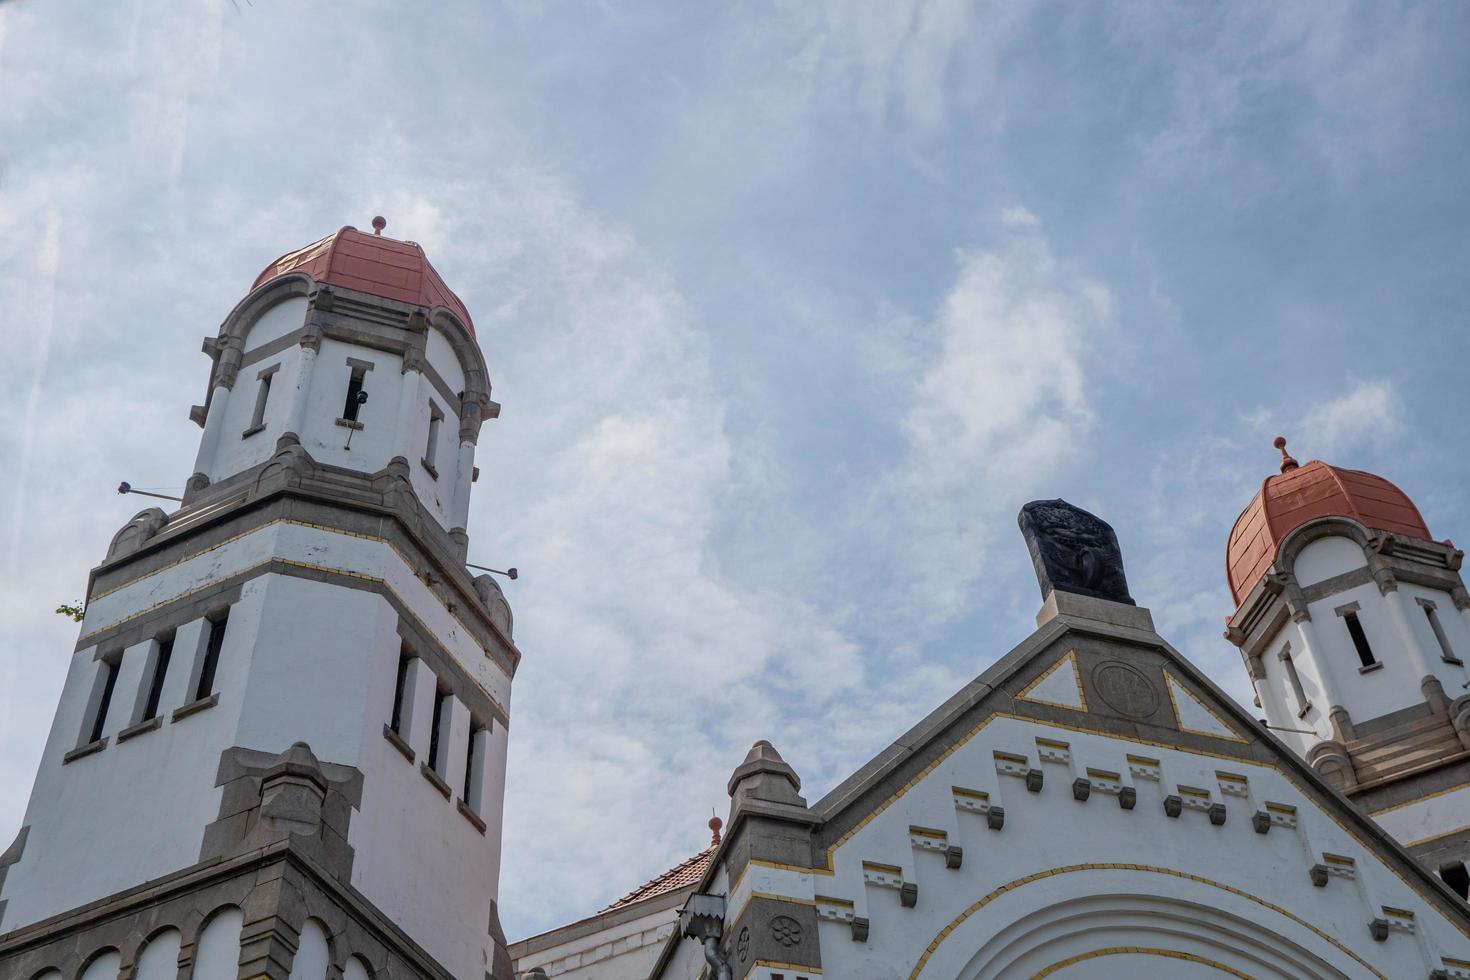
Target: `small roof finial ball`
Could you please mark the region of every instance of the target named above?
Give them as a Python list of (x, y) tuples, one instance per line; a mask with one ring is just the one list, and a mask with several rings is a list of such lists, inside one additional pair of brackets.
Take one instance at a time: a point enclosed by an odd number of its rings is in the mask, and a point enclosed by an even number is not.
[(383, 216), (374, 216), (371, 222), (375, 235), (381, 235), (386, 226), (387, 222)]
[(724, 822), (717, 816), (712, 816), (707, 825), (711, 831), (712, 836), (711, 845), (714, 846), (719, 845), (721, 841), (721, 830)]
[(1289, 454), (1286, 449), (1287, 443), (1285, 436), (1277, 436), (1273, 442), (1273, 446), (1281, 452), (1282, 459), (1280, 465), (1280, 472), (1285, 473), (1299, 467), (1298, 461)]

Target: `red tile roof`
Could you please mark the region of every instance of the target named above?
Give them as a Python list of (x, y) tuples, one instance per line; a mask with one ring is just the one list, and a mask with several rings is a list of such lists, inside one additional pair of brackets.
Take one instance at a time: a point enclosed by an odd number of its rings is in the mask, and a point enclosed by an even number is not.
[(1287, 456), (1282, 473), (1266, 478), (1262, 487), (1236, 521), (1229, 538), (1226, 556), (1227, 580), (1237, 606), (1276, 559), (1279, 545), (1292, 530), (1316, 518), (1327, 516), (1350, 517), (1369, 528), (1432, 540), (1429, 530), (1417, 508), (1402, 491), (1386, 479), (1367, 472), (1340, 468), (1315, 460), (1299, 467)]
[(690, 858), (652, 879), (601, 911), (608, 912), (669, 892), (696, 885), (701, 880), (718, 845), (711, 845), (708, 849)]
[(444, 307), (453, 313), (473, 336), (473, 324), (465, 306), (445, 284), (418, 244), (361, 232), (349, 226), (319, 241), (283, 256), (268, 265), (256, 279), (253, 288), (289, 273), (305, 274), (316, 282), (336, 285), (430, 309)]

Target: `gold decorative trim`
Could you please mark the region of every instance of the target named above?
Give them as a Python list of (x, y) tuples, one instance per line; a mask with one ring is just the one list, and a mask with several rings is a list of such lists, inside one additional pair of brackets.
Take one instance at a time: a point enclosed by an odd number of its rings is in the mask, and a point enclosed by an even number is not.
[[(1247, 743), (1246, 739), (1240, 736), (1231, 725), (1221, 718), (1186, 686), (1171, 674), (1167, 668), (1161, 668), (1165, 679), (1165, 686), (1178, 729), (1183, 732), (1239, 743)], [(1184, 724), (1174, 692), (1176, 686), (1211, 718), (1230, 734), (1224, 734), (1190, 728)]]
[(1205, 965), (1243, 980), (1255, 980), (1250, 975), (1219, 962), (1194, 954), (1181, 951), (1154, 947), (1109, 947), (1079, 954), (1057, 962), (1036, 973), (1031, 980), (1041, 980), (1066, 967), (1084, 961), (1109, 955), (1128, 954), (1157, 956), (1193, 962)]
[(1389, 980), (1341, 942), (1309, 922), (1281, 907), (1235, 887), (1200, 876), (1164, 867), (1123, 863), (1089, 863), (1061, 867), (1031, 874), (1002, 885), (976, 901), (937, 933), (918, 960), (909, 976), (909, 980), (917, 980), (932, 955), (949, 935), (969, 917), (997, 898), (1032, 882), (1058, 875), (1097, 870), (1119, 870), (1154, 873), (1183, 879), (1217, 888), (1260, 905), (1290, 919), (1295, 923), (1309, 930), (1354, 960), (1380, 980)]
[[(1081, 681), (1081, 674), (1077, 664), (1075, 650), (1069, 650), (1067, 654), (1029, 683), (1016, 695), (1016, 699), (1083, 712), (1089, 712), (1088, 704)], [(1070, 665), (1080, 705), (1054, 701), (1033, 696), (1029, 693), (1065, 665)]]
[(1403, 846), (1407, 848), (1429, 843), (1443, 839), (1466, 831), (1470, 831), (1470, 825), (1463, 825), (1447, 831), (1424, 838), (1404, 842)]
[(1470, 783), (1461, 783), (1399, 803), (1368, 811), (1369, 815), (1374, 817), (1428, 801), (1459, 790), (1470, 789)]
[[(1432, 907), (1439, 909), (1435, 898), (1431, 898), (1421, 883), (1411, 881), (1388, 859), (1382, 859), (1376, 847), (1368, 844), (1356, 828), (1351, 828), (1340, 819), (1339, 815), (1323, 805), (1283, 766), (1275, 763), (1243, 759), (1239, 756), (1054, 721), (1044, 721), (1008, 712), (997, 711), (988, 716), (944, 751), (825, 849), (824, 868), (802, 868), (759, 861), (762, 865), (812, 874), (835, 875), (835, 851), (997, 719), (1013, 720), (1025, 724), (1089, 734), (1108, 739), (1164, 749), (1192, 756), (1225, 760), (1247, 767), (1274, 771), (1284, 779), (1309, 803), (1367, 852), (1374, 855), (1402, 884)], [(1469, 940), (1470, 930), (1457, 916), (1444, 915), (1445, 920)], [(1128, 761), (1157, 762), (1130, 755)]]

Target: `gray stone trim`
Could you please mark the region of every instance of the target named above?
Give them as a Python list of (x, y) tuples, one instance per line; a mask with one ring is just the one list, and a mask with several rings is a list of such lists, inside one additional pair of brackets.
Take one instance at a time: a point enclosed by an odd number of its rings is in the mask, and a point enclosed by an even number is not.
[(109, 737), (104, 737), (77, 747), (65, 753), (62, 759), (62, 765), (66, 765), (76, 760), (101, 751), (109, 744)]
[(176, 723), (190, 716), (217, 705), (219, 701), (219, 691), (208, 696), (188, 703), (174, 710), (170, 718), (171, 722)]
[(374, 370), (375, 365), (374, 362), (348, 356), (345, 360), (346, 365), (351, 368), (361, 369), (365, 372)]
[(420, 772), (431, 785), (447, 800), (452, 797), (452, 792), (449, 786), (436, 770), (426, 762), (420, 762), (419, 767)]
[(1303, 597), (1308, 602), (1315, 602), (1339, 593), (1374, 581), (1371, 570), (1364, 566), (1329, 578), (1302, 588)]
[(239, 601), (243, 584), (249, 577), (238, 576), (214, 582), (200, 591), (163, 604), (134, 619), (79, 637), (75, 650), (98, 647), (93, 659), (100, 659), (118, 649), (126, 649), (140, 643), (174, 633), (178, 627), (232, 606)]
[[(29, 833), (29, 825), (23, 825), (10, 845), (4, 852), (0, 852), (0, 892), (3, 892), (3, 887), (6, 876), (10, 867), (20, 862), (24, 852)], [(3, 924), (5, 902), (0, 902), (0, 924)]]
[(487, 827), (485, 821), (461, 798), (456, 798), (456, 809), (482, 836), (485, 835)]
[(1339, 617), (1344, 617), (1350, 613), (1356, 613), (1361, 611), (1360, 602), (1353, 601), (1334, 608), (1334, 613)]
[(1353, 729), (1357, 738), (1361, 738), (1377, 734), (1408, 722), (1428, 717), (1434, 713), (1427, 703), (1419, 703), (1368, 719), (1353, 721)]
[[(241, 370), (280, 354), (295, 346), (299, 346), (302, 338), (306, 331), (299, 328), (243, 353), (240, 365)], [(274, 370), (280, 366), (278, 364), (267, 370)], [(263, 376), (258, 373), (257, 378)]]
[[(182, 937), (179, 980), (191, 980), (195, 945), (204, 926), (215, 911), (231, 906), (243, 909), (241, 976), (286, 980), (300, 931), (309, 917), (321, 921), (328, 931), (333, 968), (339, 972), (353, 954), (362, 958), (377, 977), (414, 977), (429, 980), (455, 980), (450, 973), (354, 888), (325, 871), (293, 841), (286, 840), (234, 857), (205, 862), (0, 936), (0, 976), (30, 977), (48, 968), (59, 968), (67, 978), (78, 975), (86, 961), (105, 948), (121, 951), (125, 977), (146, 941), (165, 929), (177, 929)], [(493, 974), (493, 980), (512, 980), (503, 967)]]
[(821, 961), (816, 910), (814, 906), (758, 896), (750, 899), (727, 931), (722, 945), (736, 978), (747, 977), (760, 961), (788, 964), (821, 972)]
[(382, 729), (383, 736), (408, 762), (413, 763), (416, 757), (416, 753), (402, 737), (385, 722)]
[(1426, 868), (1438, 869), (1440, 865), (1453, 860), (1465, 861), (1470, 860), (1470, 827), (1445, 836), (1411, 846), (1409, 850)]
[(152, 718), (123, 729), (116, 734), (116, 742), (121, 743), (139, 735), (156, 730), (160, 727), (163, 721), (162, 715), (157, 715)]
[(241, 438), (245, 439), (264, 431), (268, 426), (263, 423), (249, 427), (241, 432)]
[(1463, 759), (1433, 770), (1409, 776), (1393, 782), (1376, 786), (1353, 795), (1353, 802), (1371, 816), (1375, 811), (1379, 811), (1460, 786), (1470, 786), (1470, 759)]
[[(316, 463), (289, 433), (278, 440), (276, 453), (269, 461), (198, 491), (184, 508), (170, 517), (159, 511), (157, 525), (140, 523), (147, 510), (120, 533), (107, 560), (89, 575), (87, 599), (115, 589), (276, 519), (294, 520), (386, 540), (415, 567), (424, 571), (423, 579), (452, 613), (466, 613), (460, 619), (482, 648), (512, 676), (521, 655), (464, 566), (466, 541), (443, 529), (422, 505), (409, 482), (408, 462), (398, 457), (374, 475)], [(117, 540), (129, 534), (121, 548)]]

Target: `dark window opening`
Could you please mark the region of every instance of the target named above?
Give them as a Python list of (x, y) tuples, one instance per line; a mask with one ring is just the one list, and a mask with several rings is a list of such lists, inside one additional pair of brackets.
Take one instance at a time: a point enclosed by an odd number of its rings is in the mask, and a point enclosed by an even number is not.
[(399, 657), (390, 724), (390, 728), (399, 735), (403, 734), (401, 729), (404, 699), (409, 667), (412, 657), (404, 650)]
[(448, 693), (441, 690), (436, 692), (433, 710), (430, 739), (429, 754), (429, 766), (442, 775), (442, 768), (440, 757), (441, 730), (445, 721), (444, 716)]
[(109, 710), (118, 671), (118, 664), (107, 661), (102, 661), (101, 668), (103, 675), (101, 679), (102, 689), (87, 742), (95, 742), (101, 739)]
[(174, 642), (173, 636), (159, 641), (156, 661), (151, 679), (142, 720), (147, 721), (157, 716), (163, 685), (171, 658)]
[(1356, 612), (1350, 612), (1343, 613), (1343, 618), (1363, 667), (1371, 666), (1377, 663)]
[(365, 372), (364, 367), (352, 366), (342, 417), (348, 421), (357, 421), (360, 407), (367, 400), (362, 397)]
[(210, 621), (209, 631), (204, 658), (195, 695), (195, 700), (203, 699), (213, 693), (215, 677), (223, 641), (227, 627), (228, 613), (224, 613), (217, 619)]
[(473, 809), (477, 809), (478, 804), (472, 797), (473, 776), (475, 763), (475, 748), (477, 737), (482, 729), (472, 725), (469, 733), (467, 750), (465, 772), (462, 799)]
[(443, 418), (443, 413), (431, 401), (430, 406), (430, 415), (428, 435), (424, 458), (424, 462), (431, 468), (435, 466), (437, 445)]
[(1439, 873), (1442, 880), (1463, 899), (1470, 898), (1470, 872), (1463, 861), (1457, 860), (1440, 864)]
[(256, 400), (252, 414), (251, 428), (263, 426), (265, 411), (267, 406), (273, 373), (260, 376)]

